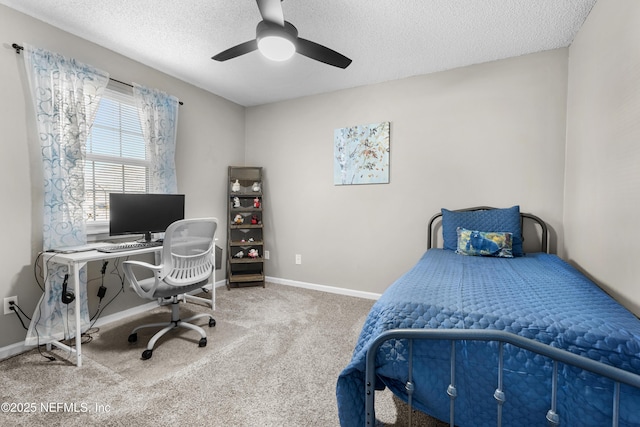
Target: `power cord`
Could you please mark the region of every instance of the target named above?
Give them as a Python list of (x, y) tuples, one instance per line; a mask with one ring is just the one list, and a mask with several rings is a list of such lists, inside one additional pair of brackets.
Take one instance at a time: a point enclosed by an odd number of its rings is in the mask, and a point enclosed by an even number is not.
[[(45, 251), (38, 252), (38, 254), (34, 263), (34, 277), (36, 283), (44, 294), (46, 290), (46, 282), (49, 277), (44, 277), (44, 272), (41, 259), (43, 258)], [(38, 325), (42, 317), (42, 305), (38, 303), (37, 319), (34, 319), (33, 331), (35, 332), (37, 341), (36, 346), (39, 354), (50, 361), (56, 361), (55, 357), (47, 355), (42, 352), (40, 341), (40, 335), (38, 329)], [(56, 255), (54, 254), (47, 262), (47, 270), (50, 271)], [(39, 278), (42, 278), (43, 283), (41, 285)], [(28, 318), (21, 309), (19, 310)], [(68, 303), (67, 305), (67, 312), (68, 310)], [(68, 331), (68, 324), (67, 329)]]
[(43, 354), (41, 349), (39, 332), (37, 327), (38, 323), (42, 317), (41, 305), (39, 303), (38, 305), (38, 318), (36, 322), (34, 324), (34, 332), (36, 333), (37, 343), (36, 348), (37, 346), (38, 352), (42, 357), (43, 357), (47, 359), (51, 362), (56, 360), (54, 357)]
[(17, 304), (15, 304), (15, 301), (9, 301), (9, 309), (13, 311), (14, 311), (20, 322), (25, 330), (29, 330), (28, 329), (25, 324), (20, 315), (21, 312), (27, 319), (31, 320)]
[[(31, 319), (24, 311), (20, 306), (15, 303), (15, 301), (9, 301), (9, 309), (15, 313), (19, 320), (22, 326), (26, 331), (29, 328), (25, 324), (20, 314), (21, 314), (28, 319), (31, 320)], [(42, 353), (40, 344), (39, 343), (39, 334), (36, 326), (34, 326), (34, 330), (36, 334), (38, 343), (36, 347), (37, 347), (39, 354), (50, 361), (55, 361), (56, 359), (54, 357), (46, 355)]]
[[(28, 330), (20, 315), (21, 312), (27, 319), (32, 320), (14, 301), (10, 301), (9, 304), (10, 305), (9, 309), (13, 311), (17, 316), (24, 329)], [(56, 360), (54, 357), (45, 355), (41, 351), (39, 343), (37, 347), (40, 355), (46, 358), (50, 361)], [(34, 329), (38, 335), (37, 329), (38, 328), (34, 328)], [(39, 334), (38, 336), (38, 343), (39, 341)]]
[(45, 290), (44, 287), (40, 282), (38, 278), (43, 276), (42, 268), (39, 262), (45, 252), (41, 252), (43, 251), (39, 252), (34, 262), (34, 276), (36, 283), (44, 293)]
[(125, 277), (120, 274), (119, 267), (119, 258), (114, 263), (113, 268), (110, 273), (111, 274), (117, 275), (120, 280), (121, 284), (121, 288), (101, 309), (100, 306), (101, 302), (105, 295), (107, 290), (104, 284), (104, 275), (106, 274), (106, 270), (107, 262), (103, 264), (102, 272), (103, 278), (102, 276), (103, 283), (98, 290), (98, 296), (100, 299), (98, 306), (98, 310), (95, 315), (90, 319), (93, 320), (89, 328), (92, 328), (102, 313), (115, 299), (119, 294), (125, 292), (124, 285), (125, 281)]
[[(126, 279), (119, 271), (119, 258), (114, 263), (113, 270), (109, 273), (117, 275), (122, 287), (102, 308), (101, 304), (106, 294), (107, 289), (104, 283), (108, 261), (104, 261), (101, 271), (101, 284), (98, 290), (99, 303), (95, 314), (91, 318), (92, 322), (89, 328), (82, 336), (88, 339), (83, 344), (92, 341), (91, 333), (99, 331), (93, 327), (95, 323), (106, 307), (113, 302), (118, 295), (125, 292), (124, 284)], [(45, 284), (47, 279), (44, 275), (43, 268), (41, 264), (44, 251), (38, 253), (33, 268), (34, 277), (36, 283), (43, 293), (45, 292)], [(41, 352), (40, 337), (37, 325), (42, 316), (42, 307), (38, 303), (38, 317), (33, 328), (37, 339), (37, 348), (40, 355), (51, 361), (55, 361), (57, 359)], [(11, 308), (17, 315), (23, 327), (28, 330), (17, 310), (19, 310), (27, 319), (31, 320), (20, 307), (13, 302), (10, 302)], [(55, 254), (47, 263), (47, 267), (54, 262)], [(70, 348), (75, 344), (72, 339), (68, 339)], [(66, 331), (70, 330), (68, 323), (69, 319), (67, 314), (67, 320)], [(69, 310), (68, 303), (66, 303), (67, 310)], [(43, 283), (39, 282), (42, 277)], [(89, 281), (98, 280), (96, 279), (87, 280)]]
[[(35, 281), (36, 283), (43, 293), (46, 291), (46, 282), (49, 277), (44, 277), (44, 273), (42, 263), (42, 259), (45, 252), (43, 251), (38, 253), (34, 262), (33, 270)], [(69, 323), (69, 304), (74, 301), (75, 296), (72, 291), (67, 291), (68, 274), (65, 274), (62, 287), (62, 301), (65, 305), (67, 309), (67, 320), (64, 333), (65, 336), (69, 335), (70, 328)], [(40, 355), (51, 361), (55, 361), (56, 358), (42, 353), (38, 328), (38, 324), (42, 316), (42, 308), (41, 304), (38, 304), (38, 317), (35, 321), (33, 329), (36, 334), (37, 342), (36, 346)], [(31, 320), (20, 307), (11, 302), (11, 309), (15, 312), (24, 328), (28, 330), (21, 317), (16, 310), (14, 306), (27, 318)], [(54, 259), (55, 255), (47, 261), (47, 270), (50, 270), (51, 264), (55, 263)], [(70, 338), (69, 341), (69, 348), (73, 345)], [(43, 283), (40, 282), (40, 278), (42, 278)], [(92, 339), (89, 336), (89, 341)], [(103, 268), (106, 268), (106, 264)]]
[(104, 285), (104, 280), (106, 272), (106, 268), (108, 264), (108, 261), (104, 261), (101, 270), (101, 284), (98, 290), (97, 297), (98, 295), (99, 300), (96, 312), (90, 319), (91, 320), (95, 320), (93, 319), (97, 317), (101, 310), (101, 304), (104, 297), (106, 293), (107, 289)]

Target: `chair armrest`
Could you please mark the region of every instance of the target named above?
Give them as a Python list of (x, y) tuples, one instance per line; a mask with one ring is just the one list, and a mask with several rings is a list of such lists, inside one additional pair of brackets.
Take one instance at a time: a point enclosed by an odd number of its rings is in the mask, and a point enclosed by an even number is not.
[(160, 271), (162, 267), (162, 265), (156, 265), (141, 261), (133, 260), (128, 260), (123, 262), (123, 266), (126, 265), (134, 265), (146, 268), (151, 270), (155, 272), (156, 271)]
[[(155, 299), (153, 295), (155, 292), (158, 285), (161, 281), (160, 275), (162, 270), (162, 265), (154, 265), (146, 262), (133, 260), (123, 261), (123, 268), (125, 276), (128, 279), (131, 286), (138, 295), (144, 298), (153, 300)], [(140, 282), (136, 276), (133, 269), (134, 266), (145, 268), (153, 272), (154, 283), (147, 291), (142, 287)]]

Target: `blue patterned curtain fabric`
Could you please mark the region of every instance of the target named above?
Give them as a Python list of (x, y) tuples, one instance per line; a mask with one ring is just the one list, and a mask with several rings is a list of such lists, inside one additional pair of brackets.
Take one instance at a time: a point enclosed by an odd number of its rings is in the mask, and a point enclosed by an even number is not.
[(43, 246), (44, 250), (61, 247), (78, 245), (86, 243), (86, 230), (82, 210), (84, 195), (84, 168), (83, 164), (85, 145), (102, 94), (107, 85), (109, 77), (107, 73), (58, 54), (25, 45), (25, 62), (35, 109), (37, 129), (42, 151), (44, 179), (44, 225)]
[(153, 89), (134, 83), (133, 93), (139, 113), (142, 130), (146, 143), (151, 166), (149, 181), (149, 193), (165, 193), (172, 194), (177, 192), (177, 181), (175, 169), (175, 154), (178, 113), (178, 99), (161, 91)]
[[(85, 144), (102, 94), (109, 80), (108, 73), (56, 53), (24, 44), (25, 66), (34, 105), (38, 137), (41, 145), (44, 187), (43, 250), (86, 244), (86, 227), (82, 212), (84, 196), (84, 156)], [(68, 267), (53, 263), (46, 267), (45, 292), (36, 310), (27, 335), (26, 344), (31, 345), (75, 336), (75, 322), (66, 320), (74, 317), (75, 304), (64, 305), (61, 301), (62, 280), (68, 272)], [(88, 323), (88, 311), (85, 291), (80, 296), (82, 304), (82, 318), (84, 323)], [(81, 281), (86, 275), (81, 271)], [(86, 290), (86, 286), (81, 285), (79, 289)]]

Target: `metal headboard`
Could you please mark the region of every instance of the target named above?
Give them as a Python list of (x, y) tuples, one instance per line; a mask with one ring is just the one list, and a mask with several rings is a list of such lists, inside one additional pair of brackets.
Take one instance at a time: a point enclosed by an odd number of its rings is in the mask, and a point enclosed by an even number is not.
[[(534, 221), (541, 229), (541, 252), (549, 253), (548, 240), (548, 229), (546, 223), (538, 217), (532, 214), (520, 212), (521, 220), (521, 227), (524, 222), (524, 218)], [(436, 234), (434, 229), (437, 224), (436, 220), (442, 216), (441, 212), (436, 214), (429, 220), (427, 232), (427, 249), (431, 249), (434, 245)], [(485, 206), (481, 206), (477, 207), (474, 207), (454, 210), (457, 212), (461, 212), (496, 209), (496, 208)]]

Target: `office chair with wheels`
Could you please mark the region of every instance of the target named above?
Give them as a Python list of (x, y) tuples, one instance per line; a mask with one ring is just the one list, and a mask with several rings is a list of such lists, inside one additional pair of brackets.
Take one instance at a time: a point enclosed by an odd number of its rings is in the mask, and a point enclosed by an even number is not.
[[(200, 314), (180, 320), (178, 303), (184, 299), (184, 294), (201, 288), (207, 284), (210, 278), (215, 276), (215, 251), (214, 238), (217, 227), (217, 218), (202, 218), (200, 219), (188, 219), (176, 221), (167, 228), (163, 243), (160, 266), (133, 260), (123, 262), (124, 273), (132, 288), (141, 298), (164, 301), (171, 300), (171, 320), (167, 322), (142, 325), (133, 329), (128, 339), (131, 344), (137, 341), (137, 331), (143, 328), (154, 327), (164, 327), (149, 340), (146, 350), (141, 354), (144, 360), (151, 358), (154, 346), (158, 339), (174, 328), (180, 327), (197, 331), (200, 335), (199, 348), (207, 345), (207, 339), (204, 329), (189, 322), (198, 318), (209, 317), (209, 327), (215, 326), (215, 320), (207, 314)], [(153, 272), (153, 277), (139, 280), (134, 272), (144, 269)]]

